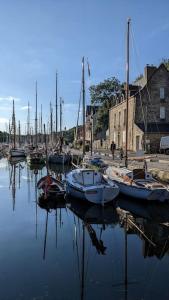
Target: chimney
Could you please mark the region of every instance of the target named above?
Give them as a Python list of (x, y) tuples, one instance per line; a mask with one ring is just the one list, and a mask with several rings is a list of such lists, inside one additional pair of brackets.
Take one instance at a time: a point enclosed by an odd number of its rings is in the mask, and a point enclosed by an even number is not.
[(152, 65), (147, 64), (144, 69), (144, 75), (146, 83), (147, 83), (147, 82), (150, 78), (154, 72), (154, 71), (158, 68)]

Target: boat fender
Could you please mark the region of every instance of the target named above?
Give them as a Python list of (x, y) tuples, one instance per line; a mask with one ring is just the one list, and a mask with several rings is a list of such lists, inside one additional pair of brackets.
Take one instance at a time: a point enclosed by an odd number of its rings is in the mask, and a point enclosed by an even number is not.
[(123, 177), (123, 181), (126, 182), (130, 183), (131, 186), (133, 182), (133, 181), (134, 180), (128, 177), (129, 176), (124, 175)]

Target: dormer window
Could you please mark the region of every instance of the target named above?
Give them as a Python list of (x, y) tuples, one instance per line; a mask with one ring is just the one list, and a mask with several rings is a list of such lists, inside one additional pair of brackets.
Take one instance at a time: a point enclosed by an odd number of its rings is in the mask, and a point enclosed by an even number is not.
[(165, 99), (164, 88), (161, 87), (160, 90), (160, 99), (163, 100)]

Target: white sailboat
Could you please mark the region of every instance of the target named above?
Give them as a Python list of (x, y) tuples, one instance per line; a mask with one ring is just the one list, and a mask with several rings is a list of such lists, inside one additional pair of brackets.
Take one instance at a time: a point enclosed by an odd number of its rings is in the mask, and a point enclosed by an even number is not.
[(94, 170), (88, 169), (75, 169), (67, 174), (66, 179), (66, 190), (67, 194), (85, 201), (88, 201), (97, 204), (103, 205), (111, 201), (118, 196), (119, 192), (119, 188), (116, 184), (112, 182), (110, 183), (105, 179), (101, 173)]
[(126, 118), (126, 132), (125, 155), (125, 167), (123, 168), (113, 166), (107, 168), (106, 173), (109, 179), (113, 181), (119, 186), (120, 192), (128, 196), (144, 200), (153, 200), (164, 201), (169, 199), (169, 188), (156, 180), (152, 176), (148, 171), (145, 163), (145, 168), (139, 169), (129, 170), (128, 167), (128, 114), (129, 106), (128, 108), (129, 98), (129, 39), (130, 19), (128, 19), (127, 26), (127, 63), (126, 72), (127, 70), (126, 79)]
[[(67, 194), (85, 201), (88, 201), (97, 204), (103, 205), (113, 200), (119, 193), (119, 189), (117, 185), (111, 181), (109, 184), (108, 180), (100, 173), (92, 169), (80, 168), (70, 171), (66, 176), (66, 190)], [(84, 60), (83, 56), (82, 63), (82, 83), (83, 105), (83, 157), (85, 154), (85, 81)]]

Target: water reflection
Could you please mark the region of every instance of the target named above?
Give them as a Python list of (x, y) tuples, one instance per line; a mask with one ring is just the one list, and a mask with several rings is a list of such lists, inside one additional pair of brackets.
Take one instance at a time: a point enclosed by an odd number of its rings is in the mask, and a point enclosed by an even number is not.
[(124, 227), (128, 234), (137, 234), (142, 241), (143, 245), (143, 255), (145, 258), (155, 256), (161, 259), (166, 254), (168, 254), (169, 248), (169, 204), (165, 203), (162, 204), (153, 202), (151, 203), (140, 203), (136, 201), (124, 199), (122, 199), (117, 202), (117, 207), (116, 209), (119, 215), (119, 221), (122, 227)]
[[(83, 299), (87, 300), (94, 299), (126, 299), (130, 300), (141, 299), (168, 299), (169, 292), (168, 281), (169, 272), (168, 265), (169, 243), (169, 204), (141, 203), (125, 198), (119, 198), (111, 205), (101, 207), (72, 199), (64, 201), (56, 201), (56, 199), (44, 199), (37, 189), (37, 181), (46, 174), (46, 167), (40, 170), (35, 167), (31, 170), (25, 162), (9, 162), (1, 160), (4, 168), (0, 168), (1, 191), (2, 195), (0, 203), (0, 255), (1, 271), (0, 278), (1, 296), (2, 300), (19, 299), (51, 299), (66, 299)], [(69, 170), (54, 166), (50, 169), (54, 176), (62, 176)], [(6, 290), (5, 282), (10, 283), (10, 289)]]
[(16, 188), (17, 186), (19, 190), (20, 189), (21, 179), (21, 174), (22, 170), (24, 167), (23, 163), (25, 163), (25, 159), (17, 158), (11, 158), (9, 161), (9, 189), (11, 189), (12, 193), (13, 208), (13, 212), (15, 210), (15, 206), (16, 192)]

